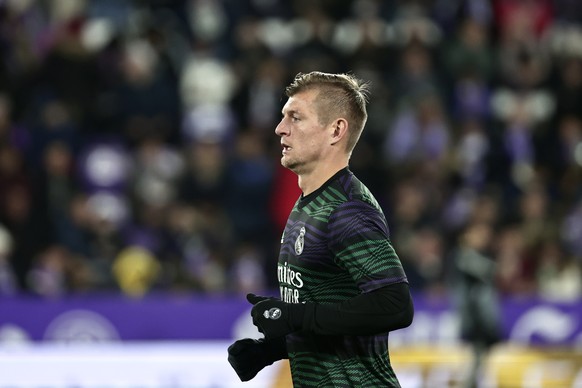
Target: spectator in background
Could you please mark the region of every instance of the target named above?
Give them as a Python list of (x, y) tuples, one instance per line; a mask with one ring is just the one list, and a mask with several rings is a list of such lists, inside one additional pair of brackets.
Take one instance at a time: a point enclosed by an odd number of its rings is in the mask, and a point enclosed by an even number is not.
[(415, 165), (441, 167), (449, 148), (449, 141), (450, 133), (442, 107), (441, 102), (436, 94), (420, 95), (413, 105), (403, 109), (397, 114), (394, 123), (387, 135), (384, 150), (384, 154), (387, 160), (393, 164)]
[(20, 289), (10, 261), (11, 252), (13, 243), (12, 241), (12, 237), (9, 232), (4, 226), (0, 224), (0, 296), (9, 295), (14, 295), (18, 293)]
[(27, 289), (28, 284), (26, 279), (31, 268), (32, 260), (53, 238), (52, 231), (45, 213), (37, 210), (38, 203), (34, 196), (34, 182), (31, 175), (27, 170), (23, 157), (16, 149), (8, 145), (0, 145), (0, 222), (5, 226), (12, 237), (13, 247), (10, 252), (10, 261), (16, 275), (20, 288)]
[(186, 164), (184, 173), (179, 178), (178, 188), (179, 190), (179, 199), (195, 205), (218, 207), (223, 207), (226, 194), (228, 156), (224, 145), (210, 140), (208, 141), (195, 141), (187, 144), (182, 152), (185, 156)]
[(445, 280), (448, 271), (446, 267), (449, 263), (445, 259), (445, 244), (443, 235), (434, 229), (429, 227), (423, 227), (415, 232), (411, 239), (411, 244), (412, 250), (409, 254), (409, 260), (411, 260), (413, 265), (409, 265), (405, 268), (410, 268), (411, 271), (407, 272), (410, 282), (414, 282), (414, 289), (428, 295), (436, 297), (442, 296), (446, 294), (446, 287)]
[(114, 108), (118, 115), (119, 128), (125, 139), (131, 142), (139, 143), (146, 137), (157, 136), (165, 141), (176, 140), (178, 136), (178, 124), (180, 120), (181, 105), (178, 93), (178, 86), (169, 73), (162, 65), (160, 56), (148, 40), (130, 40), (123, 48), (119, 64), (121, 79), (112, 91), (114, 102)]
[(582, 142), (582, 120), (576, 115), (567, 114), (557, 119), (556, 126), (548, 136), (547, 141), (551, 146), (546, 154), (545, 165), (548, 173), (547, 184), (551, 190), (556, 193), (556, 201), (557, 205), (567, 211), (564, 207), (569, 208), (576, 202), (580, 195), (580, 184), (582, 176), (581, 162), (582, 162), (581, 146)]
[(459, 76), (473, 75), (476, 79), (481, 79), (487, 82), (493, 78), (495, 70), (495, 57), (490, 44), (487, 25), (485, 25), (481, 22), (472, 18), (467, 18), (458, 22), (456, 36), (445, 52), (444, 62), (449, 76), (455, 78)]
[(460, 122), (459, 134), (454, 146), (452, 158), (453, 157), (454, 168), (462, 181), (460, 187), (469, 188), (477, 191), (485, 187), (488, 176), (488, 158), (491, 146), (491, 142), (482, 121), (477, 119), (465, 119)]
[(247, 243), (240, 243), (237, 248), (234, 257), (230, 277), (230, 282), (233, 286), (233, 291), (242, 294), (246, 294), (258, 290), (266, 290), (270, 288), (267, 279), (265, 266), (266, 268), (268, 261), (265, 256), (266, 252), (260, 248), (257, 244)]
[(37, 78), (32, 86), (36, 96), (49, 95), (65, 105), (74, 122), (78, 123), (89, 124), (95, 99), (100, 85), (100, 76), (97, 65), (95, 54), (89, 50), (82, 40), (82, 33), (85, 25), (83, 18), (79, 14), (64, 19), (55, 25), (52, 37), (54, 39), (49, 47), (37, 74)]
[(66, 283), (66, 257), (63, 251), (58, 247), (53, 247), (42, 252), (35, 260), (28, 274), (27, 280), (30, 290), (34, 293), (43, 297), (50, 298), (57, 298), (66, 295), (68, 291)]
[(241, 241), (254, 242), (262, 246), (272, 239), (268, 204), (272, 183), (274, 166), (266, 151), (264, 135), (251, 130), (239, 133), (235, 141), (235, 148), (227, 166), (228, 182), (226, 190), (225, 206), (228, 216), (232, 223), (235, 235)]
[(261, 61), (257, 64), (257, 68), (244, 69), (249, 72), (248, 83), (239, 86), (237, 93), (233, 99), (242, 128), (253, 128), (254, 131), (259, 131), (266, 139), (270, 133), (272, 123), (278, 121), (280, 107), (281, 91), (286, 80), (285, 64), (278, 58), (272, 56)]
[(64, 221), (67, 216), (71, 201), (78, 189), (74, 174), (74, 157), (73, 152), (68, 144), (60, 141), (54, 141), (46, 145), (43, 155), (43, 164), (40, 176), (37, 178), (39, 182), (39, 199), (40, 205), (45, 212), (55, 230), (56, 238), (60, 241), (64, 240), (63, 235), (67, 232), (62, 228), (65, 228)]
[(404, 48), (399, 57), (399, 67), (394, 77), (391, 81), (396, 95), (402, 100), (406, 102), (415, 102), (427, 95), (436, 95), (437, 100), (442, 98), (443, 89), (436, 68), (433, 63), (433, 59), (430, 52), (427, 47), (419, 43), (414, 42)]
[(528, 252), (537, 250), (533, 247), (548, 236), (551, 236), (557, 227), (552, 216), (552, 209), (550, 206), (548, 195), (542, 186), (534, 185), (521, 195), (518, 211), (518, 216), (521, 227), (521, 232), (523, 236), (525, 248)]
[(131, 183), (131, 196), (144, 207), (151, 207), (163, 210), (164, 208), (177, 199), (178, 194), (176, 191), (177, 182), (183, 176), (184, 164), (183, 155), (163, 140), (161, 134), (152, 133), (146, 136), (141, 136), (136, 145), (131, 156), (133, 157), (132, 166), (132, 171), (130, 179)]
[(548, 300), (565, 302), (578, 300), (582, 292), (582, 269), (580, 257), (570, 253), (565, 249), (564, 245), (559, 243), (559, 239), (553, 238), (545, 238), (539, 242), (537, 248), (539, 261), (536, 274), (540, 298)]
[(510, 222), (499, 227), (495, 236), (493, 254), (498, 267), (497, 272), (497, 286), (500, 293), (505, 296), (513, 295), (516, 296), (531, 296), (535, 290), (535, 285), (534, 281), (535, 275), (535, 263), (531, 256), (528, 255), (526, 248), (523, 234), (519, 223)]
[(112, 265), (113, 274), (118, 286), (123, 293), (132, 297), (142, 297), (155, 286), (160, 276), (160, 264), (157, 258), (153, 255), (151, 251), (143, 247), (130, 245), (121, 250)]
[(473, 359), (463, 386), (469, 388), (476, 388), (481, 377), (483, 362), (492, 345), (498, 342), (501, 337), (501, 320), (498, 297), (496, 289), (496, 265), (489, 255), (490, 246), (493, 235), (492, 225), (485, 223), (470, 223), (460, 235), (458, 243), (454, 251), (454, 296), (457, 312), (460, 318), (461, 338), (470, 344)]
[(569, 252), (573, 254), (577, 257), (582, 257), (582, 200), (579, 200), (569, 206), (564, 214), (561, 225), (559, 224), (561, 241), (564, 243)]

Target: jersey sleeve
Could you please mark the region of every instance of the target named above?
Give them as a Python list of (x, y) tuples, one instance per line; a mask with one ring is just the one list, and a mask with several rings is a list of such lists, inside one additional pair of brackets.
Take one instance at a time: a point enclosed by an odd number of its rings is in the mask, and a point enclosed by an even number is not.
[(339, 205), (332, 214), (329, 220), (328, 228), (329, 238), (328, 243), (336, 264), (347, 271), (362, 292), (369, 292), (393, 284), (407, 281), (401, 262), (390, 241), (387, 223), (381, 210), (371, 204), (357, 200), (352, 200)]
[(328, 335), (375, 335), (395, 330), (409, 326), (412, 322), (414, 314), (414, 307), (408, 284), (401, 282), (384, 287), (367, 293), (363, 293), (358, 296), (340, 303), (330, 304), (305, 304), (305, 310), (300, 328), (317, 334)]

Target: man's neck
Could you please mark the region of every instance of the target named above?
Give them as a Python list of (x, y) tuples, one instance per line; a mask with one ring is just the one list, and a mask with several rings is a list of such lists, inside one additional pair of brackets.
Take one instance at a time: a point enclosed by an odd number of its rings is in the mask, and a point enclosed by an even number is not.
[(338, 163), (327, 166), (324, 166), (309, 173), (303, 174), (298, 174), (298, 184), (304, 196), (306, 196), (310, 194), (318, 189), (339, 171), (348, 166), (347, 162), (339, 164)]

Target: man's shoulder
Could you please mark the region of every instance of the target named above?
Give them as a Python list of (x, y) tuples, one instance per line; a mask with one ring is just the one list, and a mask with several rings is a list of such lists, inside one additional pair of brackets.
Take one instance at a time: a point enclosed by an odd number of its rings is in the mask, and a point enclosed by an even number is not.
[(361, 181), (350, 171), (347, 175), (343, 176), (340, 180), (341, 187), (343, 187), (345, 191), (346, 200), (343, 202), (360, 202), (369, 205), (378, 209), (380, 208), (379, 204), (375, 197), (365, 184)]

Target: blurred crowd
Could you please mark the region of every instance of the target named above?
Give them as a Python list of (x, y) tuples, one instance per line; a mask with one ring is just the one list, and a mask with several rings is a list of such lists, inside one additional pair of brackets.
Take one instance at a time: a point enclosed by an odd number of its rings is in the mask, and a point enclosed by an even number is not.
[[(48, 297), (99, 291), (121, 292), (138, 297), (154, 291), (217, 293), (239, 293), (277, 288), (275, 272), (279, 240), (289, 210), (300, 193), (294, 175), (279, 166), (280, 146), (274, 132), (284, 100), (282, 91), (298, 71), (350, 72), (370, 82), (369, 122), (349, 166), (378, 198), (388, 218), (392, 240), (407, 272), (413, 291), (437, 296), (448, 293), (458, 255), (470, 243), (495, 263), (495, 286), (502, 295), (572, 300), (582, 297), (582, 7), (577, 0), (401, 0), (0, 0), (0, 295), (30, 293)], [(472, 239), (460, 238), (471, 229)]]

